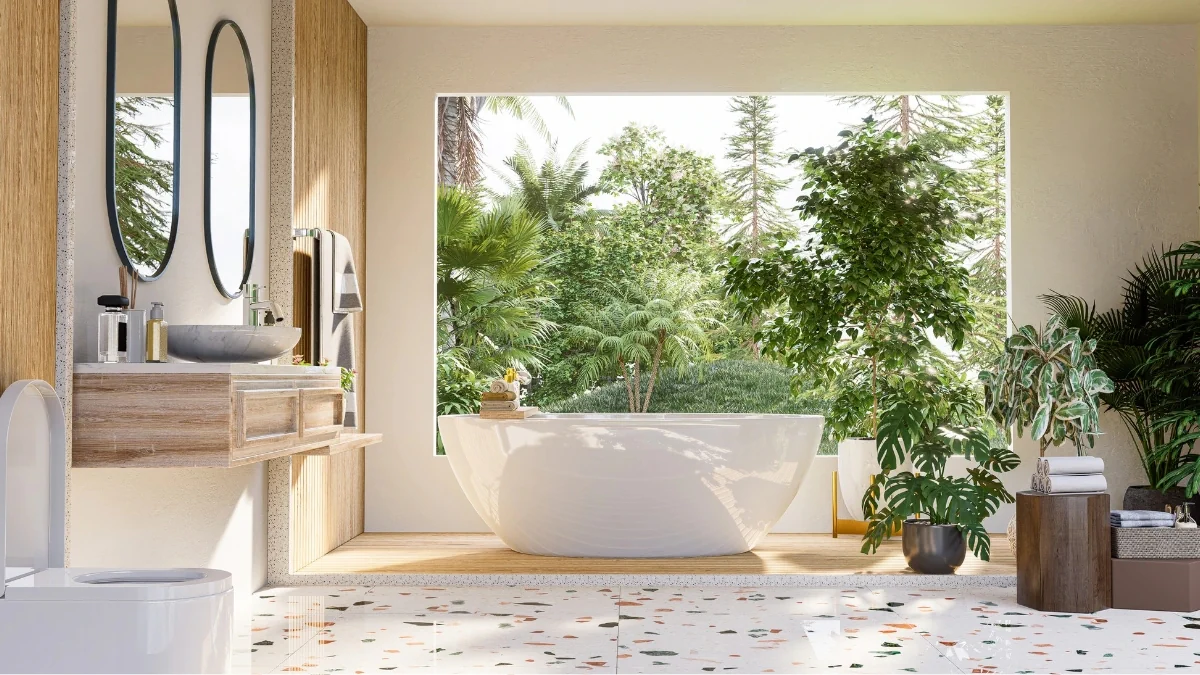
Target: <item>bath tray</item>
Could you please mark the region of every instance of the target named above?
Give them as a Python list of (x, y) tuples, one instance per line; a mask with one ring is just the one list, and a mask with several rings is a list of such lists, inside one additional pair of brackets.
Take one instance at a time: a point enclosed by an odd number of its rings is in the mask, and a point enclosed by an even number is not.
[(1111, 528), (1112, 557), (1126, 559), (1200, 559), (1200, 529), (1148, 528), (1115, 528)]

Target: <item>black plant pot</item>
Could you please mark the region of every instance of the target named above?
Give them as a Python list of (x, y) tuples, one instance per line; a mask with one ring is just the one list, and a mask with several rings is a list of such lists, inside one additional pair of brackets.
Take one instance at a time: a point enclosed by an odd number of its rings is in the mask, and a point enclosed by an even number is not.
[(956, 525), (934, 525), (925, 520), (909, 519), (903, 525), (902, 541), (904, 554), (908, 564), (915, 572), (923, 574), (953, 574), (964, 561), (967, 549), (965, 539)]
[(1166, 506), (1173, 507), (1188, 502), (1195, 503), (1196, 498), (1190, 499), (1186, 498), (1184, 489), (1180, 487), (1172, 487), (1165, 493), (1157, 490), (1150, 486), (1128, 486), (1123, 498), (1122, 508), (1126, 510), (1140, 510), (1163, 511)]

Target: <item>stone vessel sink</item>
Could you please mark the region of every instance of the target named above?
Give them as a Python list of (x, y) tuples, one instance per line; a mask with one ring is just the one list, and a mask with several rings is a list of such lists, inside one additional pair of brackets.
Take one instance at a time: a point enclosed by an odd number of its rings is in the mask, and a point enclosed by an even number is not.
[(173, 324), (168, 326), (168, 354), (177, 359), (193, 362), (218, 363), (257, 363), (274, 359), (289, 353), (301, 337), (301, 328), (286, 326), (207, 325), (179, 325)]

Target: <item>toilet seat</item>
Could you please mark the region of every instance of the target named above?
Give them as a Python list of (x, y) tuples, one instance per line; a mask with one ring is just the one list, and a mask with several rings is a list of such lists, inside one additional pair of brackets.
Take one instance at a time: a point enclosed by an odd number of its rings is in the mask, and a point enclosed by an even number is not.
[(46, 601), (65, 600), (126, 601), (149, 601), (178, 600), (216, 595), (232, 589), (232, 575), (226, 571), (195, 568), (153, 569), (117, 569), (51, 568), (9, 582), (4, 596), (10, 600)]

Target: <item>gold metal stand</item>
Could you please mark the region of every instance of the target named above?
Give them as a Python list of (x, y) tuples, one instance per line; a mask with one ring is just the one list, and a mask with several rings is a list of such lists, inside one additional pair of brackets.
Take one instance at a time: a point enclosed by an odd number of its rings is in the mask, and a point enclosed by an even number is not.
[[(838, 473), (835, 469), (832, 475), (832, 503), (831, 508), (832, 530), (832, 537), (837, 538), (839, 534), (862, 535), (866, 533), (868, 525), (868, 521), (838, 518), (839, 495)], [(900, 533), (901, 529), (897, 527), (892, 535)]]
[(832, 474), (832, 503), (831, 507), (832, 529), (832, 537), (836, 538), (841, 534), (862, 535), (866, 533), (868, 522), (852, 519), (838, 518), (839, 496), (838, 472), (835, 470)]

